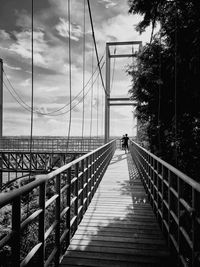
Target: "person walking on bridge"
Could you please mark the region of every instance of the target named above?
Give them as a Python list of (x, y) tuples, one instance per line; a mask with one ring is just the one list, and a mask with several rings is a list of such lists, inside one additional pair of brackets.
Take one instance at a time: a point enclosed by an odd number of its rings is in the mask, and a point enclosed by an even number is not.
[(128, 144), (129, 138), (127, 134), (124, 135), (126, 136), (123, 136), (122, 140), (123, 138), (123, 146), (126, 154), (126, 150), (128, 153), (129, 149)]

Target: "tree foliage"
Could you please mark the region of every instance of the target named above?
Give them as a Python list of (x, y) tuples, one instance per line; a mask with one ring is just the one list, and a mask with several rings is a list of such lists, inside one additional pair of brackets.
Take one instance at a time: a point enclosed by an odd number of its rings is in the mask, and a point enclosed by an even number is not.
[(166, 160), (196, 179), (200, 176), (200, 171), (198, 167), (200, 151), (200, 55), (200, 6), (198, 1), (194, 0), (188, 0), (184, 1), (178, 0), (175, 1), (159, 0), (148, 1), (144, 0), (129, 0), (130, 13), (143, 15), (143, 19), (137, 26), (137, 30), (141, 32), (145, 30), (147, 26), (151, 25), (154, 27), (156, 23), (160, 23), (160, 31), (153, 37), (152, 41), (144, 46), (138, 57), (138, 67), (130, 66), (128, 72), (132, 77), (133, 85), (130, 91), (132, 98), (137, 101), (137, 114), (140, 124), (147, 124), (147, 132), (151, 150)]

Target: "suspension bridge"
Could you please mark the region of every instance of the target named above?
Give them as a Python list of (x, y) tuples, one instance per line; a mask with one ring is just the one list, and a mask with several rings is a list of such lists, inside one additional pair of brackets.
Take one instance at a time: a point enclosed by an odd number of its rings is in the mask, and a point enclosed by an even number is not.
[[(0, 184), (1, 188), (0, 199), (1, 226), (0, 233), (0, 266), (62, 266), (142, 266), (190, 266), (195, 267), (200, 265), (200, 184), (180, 171), (148, 151), (130, 137), (128, 153), (122, 150), (120, 138), (110, 138), (110, 109), (114, 106), (131, 106), (135, 103), (128, 97), (112, 97), (111, 93), (113, 77), (111, 73), (111, 59), (120, 58), (133, 58), (137, 63), (137, 53), (142, 50), (142, 41), (112, 42), (106, 42), (105, 55), (99, 58), (92, 16), (92, 12), (89, 1), (87, 1), (88, 12), (91, 25), (94, 49), (92, 55), (92, 73), (87, 83), (85, 75), (86, 61), (83, 52), (83, 88), (73, 99), (72, 94), (72, 80), (70, 14), (70, 1), (68, 1), (69, 76), (70, 102), (59, 109), (48, 112), (39, 111), (34, 106), (34, 59), (34, 13), (32, 4), (32, 82), (31, 105), (27, 104), (19, 94), (11, 82), (3, 67), (3, 60), (0, 61), (0, 165)], [(29, 138), (3, 136), (3, 88), (8, 90), (17, 103), (25, 110), (31, 114), (31, 129)], [(68, 134), (66, 138), (42, 138), (33, 136), (33, 118), (35, 113), (41, 116), (59, 116), (63, 114), (69, 114)], [(96, 83), (99, 89), (100, 80), (104, 99), (104, 121), (98, 122), (100, 111), (97, 104), (96, 137), (92, 132), (92, 123), (94, 115), (92, 112), (93, 88)], [(70, 136), (71, 126), (73, 122), (71, 114), (74, 108), (81, 103), (83, 104), (82, 121), (82, 136), (78, 138)], [(84, 137), (84, 127), (86, 109), (85, 104), (86, 97), (91, 90), (90, 137)], [(117, 47), (130, 47), (132, 52), (118, 52)], [(98, 136), (100, 126), (104, 122), (104, 137)], [(101, 71), (105, 63), (105, 82)], [(86, 13), (86, 1), (84, 1), (84, 25)], [(94, 66), (94, 53), (96, 57), (96, 70)]]

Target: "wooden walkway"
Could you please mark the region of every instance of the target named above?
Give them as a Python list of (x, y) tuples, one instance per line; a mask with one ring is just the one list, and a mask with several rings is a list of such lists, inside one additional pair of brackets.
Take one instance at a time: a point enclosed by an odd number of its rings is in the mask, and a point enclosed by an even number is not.
[(78, 228), (64, 257), (60, 266), (96, 266), (100, 267), (137, 266), (155, 267), (168, 266), (174, 266), (169, 262), (170, 255), (148, 200), (144, 189), (133, 162), (130, 154), (124, 154), (124, 151), (117, 150), (103, 178), (95, 195)]

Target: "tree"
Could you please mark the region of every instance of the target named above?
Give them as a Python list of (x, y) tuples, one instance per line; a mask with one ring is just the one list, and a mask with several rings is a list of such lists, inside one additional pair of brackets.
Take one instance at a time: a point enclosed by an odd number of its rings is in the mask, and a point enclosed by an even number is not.
[(151, 151), (155, 153), (196, 179), (200, 176), (200, 172), (198, 166), (200, 151), (200, 110), (199, 106), (200, 100), (200, 80), (200, 6), (197, 0), (176, 1), (156, 0), (151, 1), (139, 0), (129, 0), (130, 13), (143, 15), (143, 20), (137, 25), (137, 30), (141, 32), (145, 30), (151, 23), (153, 28), (157, 23), (160, 23), (161, 28), (159, 33), (152, 37), (151, 42), (145, 46), (138, 56), (138, 69), (132, 66), (129, 67), (128, 72), (132, 77), (133, 85), (130, 91), (132, 98), (138, 102), (137, 111), (138, 119), (142, 122), (146, 122)]

